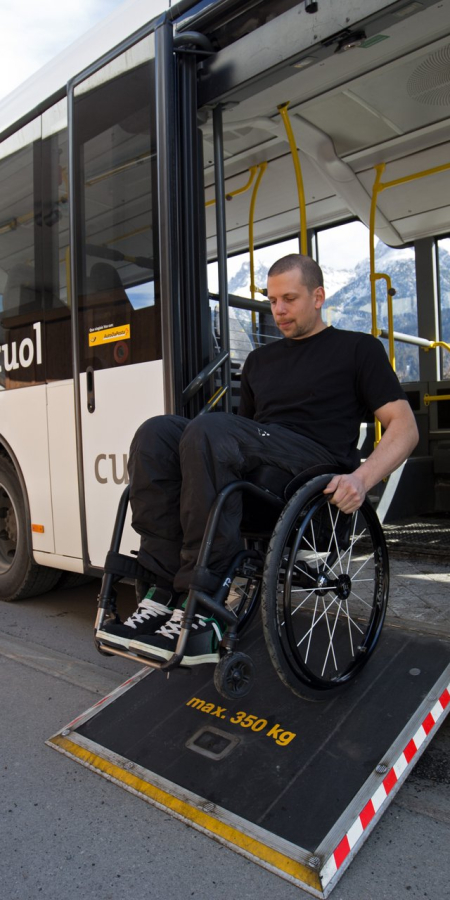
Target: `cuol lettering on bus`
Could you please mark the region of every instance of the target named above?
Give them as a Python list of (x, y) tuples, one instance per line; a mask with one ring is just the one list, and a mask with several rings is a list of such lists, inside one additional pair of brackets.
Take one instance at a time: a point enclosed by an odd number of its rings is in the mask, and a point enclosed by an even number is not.
[(3, 366), (0, 364), (0, 371), (4, 370), (7, 372), (18, 369), (22, 367), (27, 368), (35, 361), (37, 365), (42, 365), (42, 347), (41, 326), (41, 322), (36, 322), (32, 326), (35, 333), (34, 337), (35, 341), (30, 337), (25, 337), (19, 344), (15, 341), (2, 344), (0, 348), (3, 355)]
[(94, 466), (95, 478), (101, 484), (107, 484), (110, 480), (110, 475), (112, 475), (112, 479), (115, 484), (128, 484), (129, 480), (127, 468), (127, 453), (122, 454), (121, 473), (118, 472), (120, 456), (119, 457), (115, 454), (99, 454), (95, 459)]

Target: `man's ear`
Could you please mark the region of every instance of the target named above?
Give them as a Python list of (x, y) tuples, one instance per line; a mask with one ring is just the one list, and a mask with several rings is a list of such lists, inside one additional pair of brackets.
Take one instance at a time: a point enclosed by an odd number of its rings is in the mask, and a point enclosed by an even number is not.
[(325, 291), (323, 287), (317, 287), (315, 290), (315, 305), (316, 309), (320, 309), (323, 305), (325, 301)]

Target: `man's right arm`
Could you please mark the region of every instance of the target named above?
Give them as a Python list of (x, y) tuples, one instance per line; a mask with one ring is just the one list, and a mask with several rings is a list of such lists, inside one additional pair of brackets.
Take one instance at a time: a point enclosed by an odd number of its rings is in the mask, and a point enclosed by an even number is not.
[(418, 441), (418, 431), (414, 416), (408, 401), (400, 399), (386, 404), (374, 412), (384, 429), (383, 435), (378, 445), (362, 464), (352, 474), (335, 476), (326, 488), (324, 493), (333, 495), (331, 502), (336, 505), (345, 513), (351, 513), (360, 507), (367, 493), (372, 487), (390, 474), (408, 458)]

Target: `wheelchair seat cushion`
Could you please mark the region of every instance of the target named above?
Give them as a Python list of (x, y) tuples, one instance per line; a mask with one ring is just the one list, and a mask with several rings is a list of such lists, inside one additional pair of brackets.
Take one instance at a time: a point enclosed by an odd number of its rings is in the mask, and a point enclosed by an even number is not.
[(271, 492), (284, 499), (284, 492), (286, 487), (293, 477), (291, 473), (287, 472), (276, 466), (268, 465), (262, 465), (252, 470), (246, 477), (247, 480), (263, 489)]

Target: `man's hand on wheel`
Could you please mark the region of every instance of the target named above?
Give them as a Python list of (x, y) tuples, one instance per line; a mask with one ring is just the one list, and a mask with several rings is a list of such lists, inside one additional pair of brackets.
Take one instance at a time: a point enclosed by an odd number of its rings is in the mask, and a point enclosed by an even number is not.
[(330, 502), (338, 507), (343, 512), (347, 514), (354, 512), (361, 506), (365, 498), (366, 492), (362, 480), (353, 474), (335, 475), (323, 492), (325, 495), (333, 495), (329, 497)]

